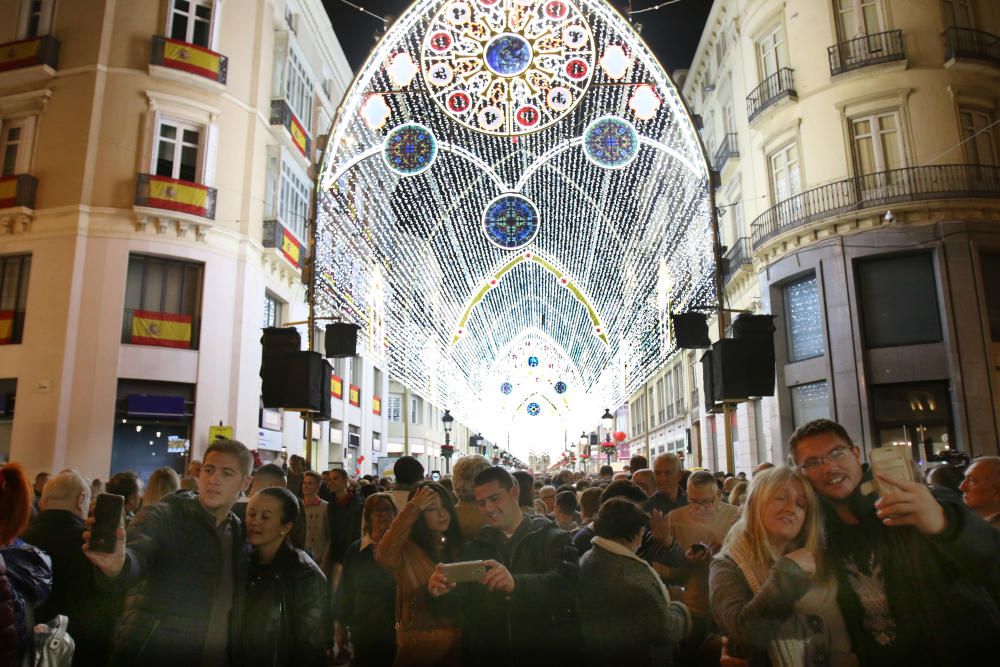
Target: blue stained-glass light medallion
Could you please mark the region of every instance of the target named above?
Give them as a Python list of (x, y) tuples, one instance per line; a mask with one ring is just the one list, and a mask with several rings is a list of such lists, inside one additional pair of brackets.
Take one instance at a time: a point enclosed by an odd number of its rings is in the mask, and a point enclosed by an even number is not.
[(527, 361), (528, 365), (531, 367), (536, 367), (539, 365), (539, 361), (538, 357), (534, 356), (530, 356)]
[(484, 50), (484, 59), (488, 67), (497, 75), (508, 77), (515, 76), (525, 71), (531, 63), (532, 57), (532, 49), (527, 40), (518, 34), (510, 33), (501, 33), (488, 42)]
[(611, 116), (606, 116), (594, 120), (586, 129), (584, 135), (584, 151), (587, 159), (601, 168), (616, 169), (624, 168), (633, 161), (638, 154), (639, 148), (639, 137), (631, 123), (624, 119)]
[(409, 123), (395, 127), (388, 132), (383, 147), (383, 157), (388, 167), (397, 174), (404, 176), (413, 176), (421, 173), (430, 167), (437, 154), (437, 142), (431, 130), (424, 126), (416, 123)]
[(527, 405), (527, 413), (531, 416), (538, 416), (541, 411), (541, 406), (536, 402), (532, 402)]
[(512, 393), (513, 387), (510, 382), (505, 382), (501, 384), (500, 389), (501, 393), (505, 395), (509, 395)]
[(531, 201), (521, 195), (509, 193), (499, 196), (490, 202), (483, 215), (483, 231), (491, 242), (503, 249), (510, 250), (519, 248), (531, 242), (538, 233), (540, 220), (537, 209)]
[(554, 390), (555, 390), (557, 394), (564, 394), (567, 390), (567, 384), (563, 381), (557, 381), (554, 386)]

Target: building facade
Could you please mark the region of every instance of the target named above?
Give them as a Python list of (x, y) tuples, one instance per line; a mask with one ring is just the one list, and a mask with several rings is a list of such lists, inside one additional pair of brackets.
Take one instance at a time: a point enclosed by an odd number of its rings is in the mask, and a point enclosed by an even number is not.
[[(702, 138), (722, 184), (716, 191), (722, 241), (726, 247), (724, 273), (726, 308), (775, 315), (776, 396), (739, 403), (731, 416), (736, 470), (751, 470), (759, 461), (784, 459), (787, 439), (796, 427), (816, 417), (836, 418), (866, 449), (891, 444), (911, 444), (920, 460), (953, 448), (973, 456), (997, 453), (1000, 436), (1000, 246), (1000, 6), (988, 0), (727, 0), (714, 3), (682, 92), (703, 123)], [(722, 417), (698, 409), (678, 421), (673, 431), (659, 426), (660, 406), (657, 384), (669, 371), (665, 369), (647, 385), (645, 400), (656, 419), (645, 420), (642, 391), (630, 398), (633, 441), (691, 428), (694, 463), (714, 469), (725, 469)], [(692, 354), (682, 353), (673, 365), (686, 369), (685, 387), (700, 387), (701, 369), (682, 362)]]
[[(283, 452), (304, 454), (307, 428), (297, 412), (262, 409), (260, 398), (261, 328), (307, 319), (302, 269), (307, 253), (315, 170), (330, 123), (352, 75), (320, 0), (158, 0), (124, 3), (101, 0), (2, 0), (0, 8), (0, 214), (0, 399), (0, 458), (21, 461), (30, 472), (71, 467), (100, 478), (123, 468), (146, 474), (160, 465), (180, 466), (206, 449), (210, 426), (230, 426), (236, 438), (257, 449), (265, 462)], [(343, 466), (354, 472), (371, 473), (388, 428), (381, 402), (389, 383), (377, 350), (365, 350), (359, 358), (338, 361), (331, 383), (333, 420), (312, 427), (311, 463), (317, 467)]]

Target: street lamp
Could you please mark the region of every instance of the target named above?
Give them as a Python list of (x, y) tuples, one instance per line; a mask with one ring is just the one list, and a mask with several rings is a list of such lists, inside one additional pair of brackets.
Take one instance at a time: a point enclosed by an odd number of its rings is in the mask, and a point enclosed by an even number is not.
[(613, 428), (614, 422), (614, 416), (611, 414), (610, 410), (606, 408), (604, 413), (601, 418), (603, 428), (607, 431), (609, 431)]
[(579, 444), (582, 452), (583, 448), (587, 446), (589, 442), (588, 436), (586, 432), (582, 432), (579, 440)]
[(454, 421), (454, 417), (450, 415), (450, 410), (446, 409), (441, 419), (445, 433), (445, 444), (441, 449), (441, 455), (446, 459), (446, 473), (450, 473), (450, 459), (454, 450), (450, 443), (450, 437)]

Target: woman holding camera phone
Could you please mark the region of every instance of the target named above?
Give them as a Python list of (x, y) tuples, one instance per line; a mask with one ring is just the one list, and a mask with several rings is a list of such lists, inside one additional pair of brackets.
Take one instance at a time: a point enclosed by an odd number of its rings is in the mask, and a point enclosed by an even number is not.
[(450, 619), (434, 614), (429, 607), (428, 582), (437, 563), (446, 563), (456, 560), (461, 541), (457, 517), (451, 496), (444, 487), (434, 482), (420, 482), (411, 490), (408, 501), (394, 520), (376, 549), (375, 558), (377, 563), (393, 572), (397, 583), (396, 604), (396, 638), (397, 648), (394, 667), (455, 666), (460, 664), (461, 648), (461, 630)]
[(712, 561), (710, 578), (711, 604), (715, 619), (734, 646), (733, 654), (748, 659), (750, 666), (799, 667), (817, 665), (844, 667), (858, 665), (836, 599), (836, 582), (824, 569), (818, 501), (808, 481), (791, 466), (779, 466), (760, 473), (753, 479), (741, 518), (729, 532), (720, 555)]

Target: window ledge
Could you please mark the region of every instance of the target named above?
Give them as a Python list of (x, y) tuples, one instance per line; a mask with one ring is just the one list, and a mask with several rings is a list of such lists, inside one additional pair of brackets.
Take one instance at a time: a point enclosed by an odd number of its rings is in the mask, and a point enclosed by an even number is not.
[(205, 77), (160, 65), (151, 64), (148, 66), (149, 74), (154, 77), (178, 82), (187, 85), (193, 85), (208, 91), (218, 93), (222, 93), (226, 91), (226, 85), (209, 79)]
[(56, 74), (57, 70), (49, 65), (42, 64), (38, 65), (0, 72), (0, 87), (4, 88), (21, 86), (25, 84), (51, 80)]
[(285, 257), (281, 249), (265, 247), (262, 254), (262, 263), (265, 268), (270, 270), (275, 275), (284, 283), (291, 287), (302, 281), (302, 275), (301, 270)]
[(994, 77), (1000, 77), (1000, 65), (989, 60), (981, 60), (963, 57), (961, 58), (952, 57), (944, 62), (945, 69), (952, 70), (972, 72), (990, 75)]
[(213, 221), (199, 216), (157, 208), (134, 206), (133, 210), (136, 216), (136, 225), (137, 231), (143, 231), (152, 226), (158, 234), (165, 234), (173, 226), (178, 238), (185, 238), (189, 231), (194, 231), (194, 238), (198, 241), (205, 241), (208, 230), (215, 225)]
[(34, 217), (34, 209), (23, 206), (17, 206), (0, 209), (0, 234), (14, 234), (28, 232)]

